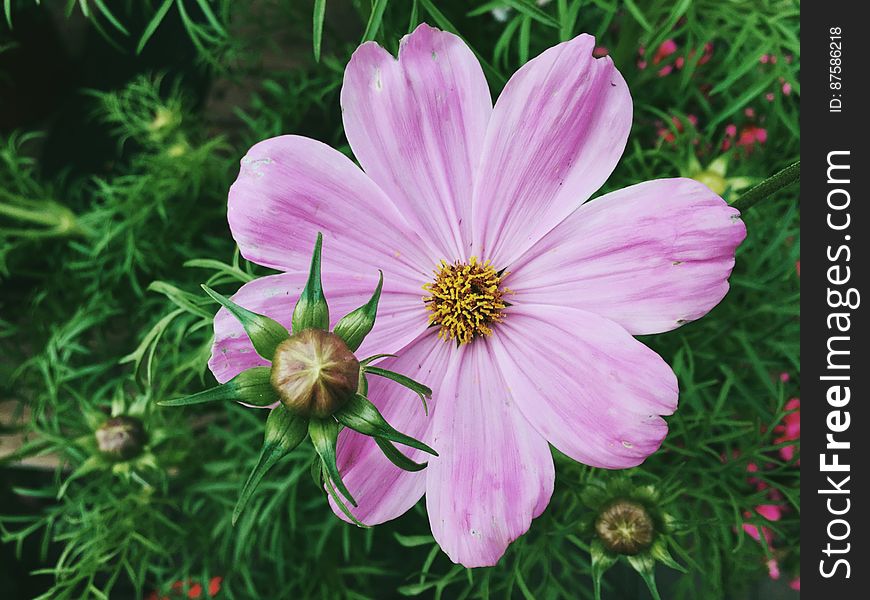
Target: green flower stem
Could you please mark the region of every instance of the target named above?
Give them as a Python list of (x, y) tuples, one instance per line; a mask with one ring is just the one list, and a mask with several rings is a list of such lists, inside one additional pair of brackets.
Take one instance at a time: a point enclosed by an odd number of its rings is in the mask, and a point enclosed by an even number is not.
[(750, 208), (762, 200), (787, 187), (800, 179), (800, 162), (799, 160), (758, 184), (750, 189), (731, 205), (742, 212)]
[(22, 229), (14, 230), (20, 237), (37, 237), (69, 235), (83, 233), (73, 212), (65, 207), (51, 201), (43, 202), (27, 202), (35, 207), (33, 209), (4, 202), (0, 203), (0, 216), (8, 217), (15, 220), (46, 226), (45, 230), (32, 230)]

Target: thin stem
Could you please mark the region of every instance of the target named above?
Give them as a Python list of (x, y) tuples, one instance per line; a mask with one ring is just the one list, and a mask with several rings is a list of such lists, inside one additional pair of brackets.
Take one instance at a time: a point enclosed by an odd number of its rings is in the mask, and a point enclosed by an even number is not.
[(58, 216), (59, 212), (51, 205), (47, 203), (43, 206), (36, 210), (0, 203), (0, 215), (7, 216), (16, 219), (46, 225), (56, 225), (62, 220)]
[(2, 194), (17, 201), (18, 205), (0, 201), (0, 217), (7, 217), (11, 219), (46, 227), (42, 229), (16, 229), (8, 228), (0, 229), (1, 232), (7, 235), (25, 238), (39, 238), (81, 234), (85, 232), (78, 222), (74, 213), (65, 207), (51, 200), (41, 201), (32, 201), (12, 195)]
[(787, 187), (800, 179), (800, 162), (799, 160), (770, 177), (750, 189), (731, 205), (741, 211), (747, 210), (762, 200)]

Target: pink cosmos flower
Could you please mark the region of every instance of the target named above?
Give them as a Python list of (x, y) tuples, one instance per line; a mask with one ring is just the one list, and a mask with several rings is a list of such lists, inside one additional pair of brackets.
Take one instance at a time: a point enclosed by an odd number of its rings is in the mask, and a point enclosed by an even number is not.
[[(547, 50), (515, 73), (493, 107), (487, 81), (473, 53), (457, 36), (422, 25), (402, 40), (398, 60), (374, 42), (359, 46), (346, 69), (341, 96), (344, 131), (361, 168), (339, 152), (311, 138), (284, 136), (260, 142), (249, 151), (229, 195), (228, 220), (243, 257), (283, 272), (246, 283), (232, 300), (289, 325), (294, 299), (305, 285), (311, 244), (319, 230), (325, 234), (323, 276), (332, 314), (342, 316), (369, 298), (381, 267), (385, 277), (376, 324), (358, 354), (396, 353), (382, 363), (435, 389), (427, 417), (405, 388), (370, 380), (369, 396), (393, 426), (438, 448), (423, 472), (403, 472), (387, 460), (372, 440), (345, 428), (339, 439), (338, 460), (342, 478), (360, 505), (351, 512), (364, 523), (377, 524), (401, 516), (424, 495), (434, 537), (452, 560), (470, 567), (496, 564), (510, 542), (525, 532), (549, 502), (555, 479), (550, 445), (586, 465), (615, 469), (636, 466), (659, 447), (668, 430), (662, 416), (676, 410), (677, 378), (661, 357), (631, 336), (671, 330), (704, 315), (726, 295), (736, 247), (746, 235), (739, 213), (699, 182), (683, 178), (649, 181), (585, 202), (608, 178), (624, 149), (632, 121), (632, 101), (626, 85), (610, 58), (593, 59), (594, 39), (586, 34)], [(262, 362), (238, 322), (222, 309), (216, 317), (211, 369), (220, 383)]]

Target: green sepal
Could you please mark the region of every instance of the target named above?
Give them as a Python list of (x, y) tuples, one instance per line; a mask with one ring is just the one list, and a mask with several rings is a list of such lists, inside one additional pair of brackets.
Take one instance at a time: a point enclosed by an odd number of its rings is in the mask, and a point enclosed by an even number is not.
[(321, 262), (322, 234), (318, 233), (310, 267), (309, 277), (300, 297), (297, 302), (292, 317), (292, 329), (295, 334), (307, 329), (312, 328), (327, 330), (329, 326), (329, 308), (323, 293), (321, 279)]
[(601, 583), (605, 572), (617, 562), (618, 557), (612, 553), (607, 551), (600, 540), (594, 539), (590, 546), (591, 565), (594, 596), (595, 600), (601, 600)]
[(366, 397), (357, 394), (335, 413), (335, 417), (341, 423), (351, 429), (368, 436), (383, 438), (390, 441), (398, 443), (438, 456), (437, 452), (427, 445), (394, 429), (384, 418), (375, 406)]
[(363, 523), (356, 518), (338, 495), (329, 477), (325, 476), (322, 471), (323, 467), (318, 459), (317, 464), (321, 471), (319, 476), (320, 484), (325, 487), (327, 493), (342, 512), (350, 521), (359, 527), (367, 529), (371, 527)]
[(587, 484), (580, 493), (579, 497), (582, 503), (587, 507), (597, 512), (613, 497), (603, 486), (594, 481)]
[(207, 294), (230, 312), (242, 325), (250, 339), (257, 353), (263, 358), (272, 361), (277, 345), (289, 337), (289, 333), (284, 326), (270, 318), (251, 311), (240, 306), (203, 284), (202, 287)]
[(309, 472), (313, 482), (318, 489), (322, 489), (324, 484), (323, 469), (319, 456), (315, 456), (309, 468)]
[(398, 356), (394, 354), (375, 354), (377, 355), (370, 356), (360, 361), (360, 365), (364, 367), (368, 365), (373, 361), (385, 358), (395, 358)]
[(428, 387), (404, 375), (385, 369), (378, 367), (366, 365), (364, 368), (365, 372), (374, 375), (389, 379), (417, 393), (423, 404), (425, 413), (428, 417), (428, 411), (427, 398), (432, 398), (432, 390)]
[(257, 463), (248, 478), (243, 487), (233, 512), (232, 521), (234, 525), (264, 475), (282, 458), (298, 446), (305, 438), (307, 431), (307, 420), (292, 413), (281, 404), (271, 411), (267, 419), (265, 428), (264, 443)]
[(649, 550), (649, 552), (654, 559), (671, 568), (679, 571), (683, 573), (688, 573), (688, 570), (674, 560), (668, 549), (666, 540), (662, 537), (658, 537)]
[(365, 374), (365, 369), (361, 368), (359, 372), (357, 393), (367, 397), (368, 395), (368, 381)]
[(410, 459), (400, 451), (389, 441), (380, 437), (373, 438), (378, 446), (389, 460), (395, 465), (401, 469), (412, 472), (420, 471), (426, 467), (428, 463), (418, 463)]
[(270, 367), (260, 366), (246, 370), (224, 384), (185, 397), (157, 402), (160, 406), (181, 406), (220, 401), (240, 401), (255, 406), (262, 407), (272, 405), (280, 400), (270, 382)]
[(629, 563), (639, 574), (646, 584), (654, 600), (661, 600), (655, 581), (655, 559), (651, 556), (649, 552), (643, 552), (636, 555), (626, 556)]
[(379, 270), (379, 282), (370, 300), (362, 306), (349, 313), (336, 324), (333, 333), (342, 338), (351, 351), (355, 352), (365, 338), (371, 331), (374, 325), (383, 283), (383, 273)]
[(339, 424), (331, 417), (321, 419), (311, 419), (309, 426), (309, 432), (315, 449), (325, 470), (326, 476), (355, 508), (357, 503), (341, 479), (336, 462), (336, 449), (337, 439), (340, 428)]

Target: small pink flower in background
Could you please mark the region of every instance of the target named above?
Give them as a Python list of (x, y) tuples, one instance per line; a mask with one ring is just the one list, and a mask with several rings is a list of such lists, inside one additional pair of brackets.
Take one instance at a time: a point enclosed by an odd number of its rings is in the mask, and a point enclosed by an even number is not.
[(783, 94), (787, 96), (791, 94), (792, 90), (792, 86), (791, 84), (787, 82), (783, 82), (782, 85), (781, 89)]
[[(668, 39), (661, 44), (656, 51), (652, 59), (652, 64), (657, 65), (677, 51), (677, 43), (672, 39)], [(665, 77), (673, 71), (674, 67), (673, 65), (666, 65), (659, 69), (658, 74), (659, 77)]]
[(714, 48), (713, 44), (711, 42), (707, 42), (704, 46), (704, 52), (699, 60), (699, 65), (703, 65), (710, 61), (712, 57)]
[(652, 61), (652, 65), (658, 65), (666, 58), (676, 52), (678, 47), (676, 43), (673, 39), (669, 39), (662, 42), (654, 54)]
[(796, 577), (798, 578), (795, 578), (789, 582), (789, 587), (794, 590), (796, 591), (800, 591), (800, 577)]
[(593, 56), (596, 58), (600, 58), (609, 55), (609, 49), (603, 46), (597, 46), (593, 51)]
[[(686, 64), (687, 60), (690, 61), (697, 55), (697, 49), (690, 49), (687, 56), (678, 56), (669, 64), (663, 64), (669, 58), (675, 54), (678, 50), (678, 46), (675, 40), (669, 39), (663, 42), (656, 50), (652, 57), (651, 62), (653, 66), (657, 66), (662, 65), (657, 72), (658, 77), (664, 77), (670, 74), (676, 70), (682, 69)], [(713, 52), (713, 44), (708, 42), (703, 45), (703, 52), (701, 56), (698, 60), (698, 66), (703, 65), (711, 60)], [(646, 48), (642, 46), (638, 50), (638, 57), (637, 65), (640, 70), (646, 69), (648, 63), (645, 57), (646, 53)]]
[[(771, 529), (764, 525), (759, 526), (749, 523), (744, 523), (742, 527), (744, 531), (757, 542), (761, 543), (762, 536), (766, 545), (773, 553), (774, 549), (774, 535)], [(763, 504), (755, 507), (755, 512), (768, 521), (773, 522), (779, 521), (782, 517), (783, 509), (782, 505), (778, 504)], [(765, 562), (768, 568), (769, 576), (773, 579), (778, 579), (780, 574), (777, 558), (770, 558)], [(748, 511), (744, 513), (744, 519), (749, 519), (753, 518), (753, 514)]]
[(786, 383), (790, 381), (790, 374), (787, 372), (783, 372), (779, 374), (779, 379), (782, 383)]
[[(698, 67), (707, 63), (712, 59), (714, 45), (710, 42), (706, 42), (703, 47), (703, 52), (701, 56), (698, 60)], [(677, 69), (682, 69), (686, 61), (683, 57), (678, 57), (675, 62)], [(696, 56), (697, 52), (695, 49), (691, 49), (688, 54), (688, 60), (691, 61)]]
[(767, 130), (754, 124), (747, 125), (738, 131), (737, 125), (730, 124), (725, 127), (725, 138), (722, 144), (722, 150), (728, 150), (734, 145), (743, 150), (746, 155), (750, 154), (754, 148), (758, 145), (764, 144), (767, 140)]
[[(204, 589), (200, 583), (188, 581), (185, 593), (185, 583), (181, 581), (177, 581), (172, 584), (170, 596), (159, 596), (156, 591), (152, 591), (146, 596), (145, 600), (172, 600), (176, 598), (188, 598), (191, 600), (198, 600), (202, 598)], [(223, 577), (218, 576), (210, 578), (208, 586), (208, 598), (215, 598), (220, 591)]]
[[(787, 508), (782, 494), (777, 490), (772, 488), (760, 478), (749, 476), (746, 480), (759, 491), (767, 490), (766, 495), (770, 503), (755, 506), (755, 513), (761, 516), (768, 521), (773, 522), (779, 521)], [(800, 398), (791, 398), (784, 407), (787, 412), (780, 423), (773, 428), (773, 434), (780, 434), (773, 441), (778, 444), (788, 441), (794, 441), (800, 439)], [(773, 552), (775, 539), (772, 529), (764, 525), (759, 526), (751, 523), (743, 523), (742, 530), (759, 543), (763, 537), (769, 549)], [(778, 560), (774, 557), (766, 562), (771, 579), (780, 579), (780, 574)], [(779, 453), (783, 460), (789, 461), (793, 460), (796, 450), (794, 445), (789, 445), (779, 449)], [(760, 469), (756, 463), (750, 461), (747, 465), (747, 473), (758, 473)], [(799, 589), (799, 577), (788, 584), (794, 589)], [(754, 514), (748, 511), (742, 516), (748, 520), (753, 518)], [(781, 377), (788, 374), (782, 372)], [(795, 581), (798, 587), (794, 588)], [(798, 460), (795, 464), (800, 465)]]
[[(434, 537), (452, 560), (470, 567), (492, 565), (546, 507), (553, 489), (554, 467), (549, 444), (586, 465), (617, 469), (638, 465), (661, 445), (678, 396), (676, 377), (663, 359), (632, 336), (668, 331), (703, 316), (726, 295), (736, 247), (746, 235), (738, 212), (700, 183), (684, 178), (653, 180), (585, 202), (609, 177), (624, 149), (632, 122), (632, 102), (627, 86), (610, 58), (593, 59), (594, 39), (586, 34), (546, 50), (515, 73), (493, 107), (487, 82), (473, 53), (457, 36), (422, 25), (401, 41), (398, 59), (372, 41), (359, 47), (346, 68), (341, 97), (345, 133), (362, 170), (339, 152), (315, 140), (294, 136), (273, 137), (250, 148), (230, 193), (227, 219), (244, 258), (284, 272), (249, 282), (232, 297), (235, 303), (289, 325), (294, 298), (306, 283), (311, 239), (322, 230), (331, 250), (323, 259), (324, 284), (333, 314), (342, 315), (367, 300), (376, 281), (372, 265), (383, 269), (384, 282), (376, 324), (359, 353), (398, 353), (383, 364), (434, 387), (428, 418), (403, 388), (370, 381), (369, 396), (391, 424), (439, 450), (422, 472), (403, 472), (386, 459), (373, 440), (345, 428), (339, 438), (338, 463), (343, 480), (360, 505), (349, 510), (363, 523), (376, 524), (399, 517), (424, 495)], [(262, 362), (236, 320), (222, 309), (215, 318), (215, 341), (209, 367), (221, 383)]]
[[(670, 127), (666, 127), (661, 121), (656, 121), (658, 137), (668, 143), (673, 143), (677, 140), (674, 132)], [(678, 133), (683, 133), (686, 129), (685, 120), (675, 115), (671, 117), (671, 122)], [(697, 128), (699, 122), (696, 115), (690, 114), (685, 116), (685, 119), (693, 128)], [(696, 137), (691, 142), (696, 145), (700, 140)]]
[(767, 140), (767, 130), (755, 125), (748, 125), (742, 129), (736, 144), (748, 149), (753, 147), (756, 144), (764, 144)]
[(767, 564), (769, 577), (773, 580), (778, 580), (781, 575), (778, 562), (775, 558), (772, 558), (767, 561)]
[[(774, 439), (774, 443), (779, 444), (800, 439), (800, 402), (799, 398), (791, 398), (784, 407), (788, 412), (784, 417), (782, 423), (776, 426), (773, 431), (780, 435)], [(788, 445), (779, 449), (779, 453), (783, 460), (790, 461), (794, 459), (796, 449), (794, 445)]]

